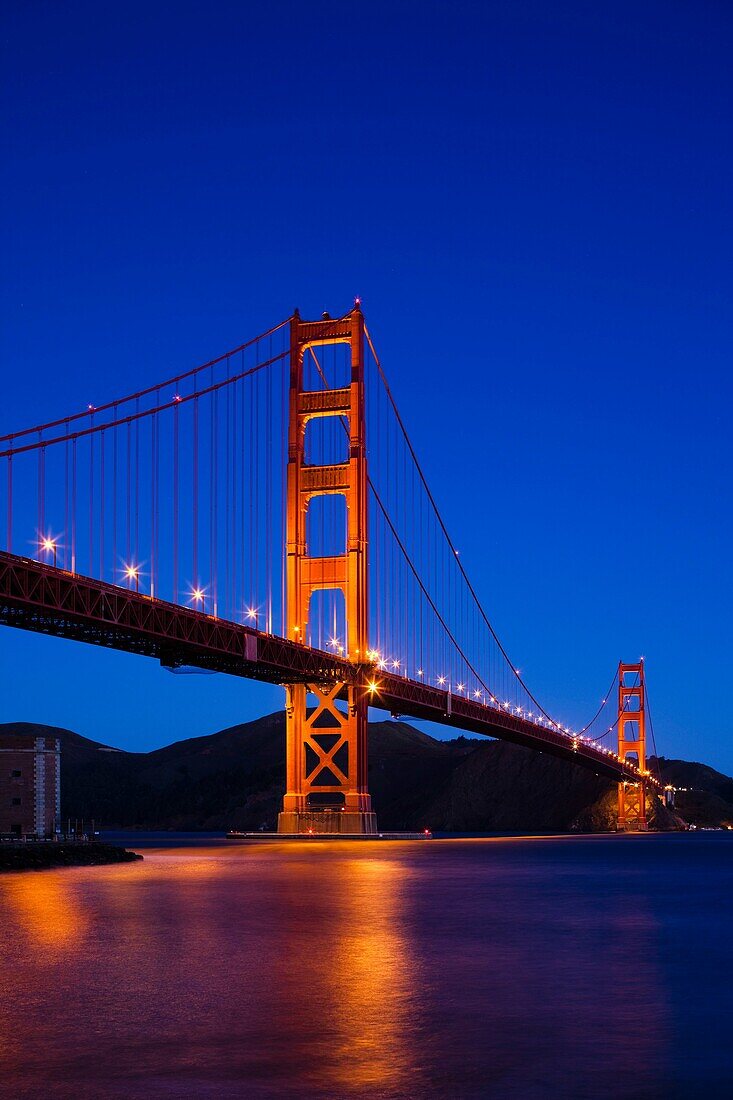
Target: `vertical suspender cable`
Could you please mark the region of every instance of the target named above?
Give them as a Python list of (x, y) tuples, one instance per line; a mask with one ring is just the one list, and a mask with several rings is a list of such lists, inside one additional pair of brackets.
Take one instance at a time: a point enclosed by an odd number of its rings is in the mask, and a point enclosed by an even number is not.
[(127, 429), (127, 441), (126, 456), (127, 474), (126, 497), (126, 543), (125, 564), (129, 566), (131, 563), (131, 503), (132, 455), (131, 424), (128, 420)]
[(199, 489), (198, 466), (198, 440), (199, 436), (198, 423), (198, 398), (193, 399), (193, 438), (192, 461), (192, 557), (193, 583), (195, 588), (201, 587), (200, 582), (198, 563), (198, 501)]
[(13, 478), (12, 455), (8, 455), (7, 463), (7, 547), (9, 552), (12, 553), (12, 522), (13, 500)]
[[(267, 598), (267, 633), (272, 635), (272, 516), (273, 512), (272, 503), (272, 464), (273, 460), (272, 449), (272, 366), (266, 369), (267, 379), (266, 430), (267, 434), (266, 449), (266, 487), (267, 509), (266, 544)], [(268, 360), (272, 360), (272, 337), (270, 334), (268, 348)]]
[[(259, 597), (260, 593), (259, 574), (260, 557), (259, 552), (259, 495), (260, 459), (259, 452), (260, 448), (259, 425), (259, 389), (260, 375), (254, 377), (254, 418), (255, 432), (253, 445), (254, 449), (254, 467), (251, 474), (253, 480), (254, 520), (254, 558), (252, 564), (256, 597), (253, 606), (259, 606)], [(256, 347), (257, 358), (259, 361), (259, 342)]]
[(238, 485), (237, 474), (238, 452), (238, 383), (234, 382), (230, 388), (231, 392), (232, 414), (231, 494), (232, 504), (232, 521), (231, 540), (229, 544), (228, 552), (232, 565), (233, 576), (232, 585), (232, 597), (229, 612), (230, 618), (236, 619), (242, 598), (241, 581), (239, 575), (236, 547), (238, 518)]
[[(118, 563), (117, 530), (118, 484), (118, 442), (119, 430), (116, 426), (113, 431), (113, 475), (112, 498), (112, 562), (113, 566), (112, 577), (112, 583), (116, 582)], [(115, 404), (113, 412), (113, 420), (117, 421), (117, 405)]]
[(42, 504), (42, 448), (40, 444), (42, 436), (39, 431), (38, 436), (39, 445), (37, 452), (37, 489), (36, 512), (36, 540), (40, 543), (44, 534), (43, 529)]
[(173, 518), (173, 598), (175, 603), (179, 603), (179, 545), (178, 541), (179, 533), (179, 406), (177, 402), (174, 406), (173, 427)]
[[(216, 391), (210, 396), (209, 409), (209, 439), (210, 445), (209, 468), (209, 574), (211, 578), (213, 603), (216, 615), (217, 611), (216, 566), (214, 546), (215, 502), (215, 486), (216, 482), (215, 463), (215, 423)], [(213, 384), (213, 367), (211, 373), (211, 381)]]
[[(231, 451), (231, 400), (228, 386), (224, 394), (226, 399), (224, 406), (224, 448), (222, 457), (224, 472), (224, 544), (225, 548), (224, 557), (223, 600), (231, 617), (233, 605), (232, 590), (233, 563), (231, 555), (234, 543), (233, 532), (231, 525), (231, 495), (232, 491), (230, 459)], [(230, 362), (227, 356), (226, 365), (226, 376), (228, 380), (230, 373)]]
[[(64, 568), (69, 570), (69, 443), (67, 438), (64, 447), (64, 532), (63, 552)], [(69, 427), (67, 422), (66, 429), (66, 434), (68, 438)]]
[[(155, 575), (157, 560), (156, 546), (157, 524), (157, 486), (158, 466), (157, 443), (157, 427), (158, 415), (156, 411), (150, 418), (151, 426), (151, 437), (150, 442), (151, 464), (150, 507), (150, 529), (149, 533), (150, 545), (150, 594), (153, 598), (156, 592)], [(159, 395), (156, 390), (155, 404), (157, 409), (159, 402)]]
[(45, 523), (45, 447), (41, 446), (38, 453), (38, 473), (39, 519), (38, 523), (39, 535), (39, 539), (43, 538), (47, 535)]
[(71, 511), (71, 569), (72, 573), (76, 573), (76, 499), (77, 469), (77, 442), (75, 437), (72, 443), (72, 488)]
[[(134, 564), (137, 569), (140, 565), (139, 546), (139, 524), (141, 508), (140, 503), (140, 420), (136, 418), (135, 423), (135, 499), (134, 522)], [(139, 412), (139, 396), (136, 401), (136, 417)]]
[[(237, 462), (237, 470), (239, 501), (238, 564), (241, 581), (241, 610), (244, 612), (253, 605), (251, 601), (251, 590), (249, 574), (249, 551), (248, 547), (249, 517), (249, 506), (251, 491), (249, 476), (249, 453), (250, 407), (251, 401), (248, 387), (252, 384), (249, 379), (243, 378), (240, 384), (239, 405), (239, 440)], [(249, 625), (258, 626), (255, 621)]]
[(250, 389), (248, 406), (249, 442), (248, 440), (249, 462), (246, 480), (249, 492), (248, 499), (249, 551), (247, 566), (249, 602), (249, 606), (253, 608), (257, 607), (256, 596), (256, 588), (253, 582), (254, 548), (254, 513), (253, 509), (254, 493), (254, 388), (256, 384), (256, 376), (249, 383)]
[[(212, 483), (213, 487), (211, 513), (212, 511), (212, 526), (211, 531), (212, 543), (211, 547), (212, 569), (212, 588), (215, 605), (215, 614), (218, 603), (218, 575), (217, 570), (218, 552), (217, 543), (218, 521), (218, 478), (217, 474), (218, 460), (218, 410), (217, 391), (212, 394), (212, 404), (213, 408), (212, 423), (214, 429), (213, 436), (212, 459)], [(225, 546), (225, 558), (228, 551)]]

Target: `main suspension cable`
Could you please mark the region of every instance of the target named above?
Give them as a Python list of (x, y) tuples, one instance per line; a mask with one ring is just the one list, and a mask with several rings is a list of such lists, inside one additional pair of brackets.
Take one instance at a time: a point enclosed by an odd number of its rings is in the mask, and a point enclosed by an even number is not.
[(265, 339), (289, 324), (290, 317), (261, 334), (207, 362), (175, 376), (122, 398), (97, 406), (90, 406), (79, 412), (53, 421), (0, 436), (0, 443), (11, 441), (37, 432), (41, 432), (63, 425), (68, 425), (84, 417), (93, 417), (97, 413), (138, 400), (165, 387), (173, 385), (192, 377), (205, 370), (213, 367)]

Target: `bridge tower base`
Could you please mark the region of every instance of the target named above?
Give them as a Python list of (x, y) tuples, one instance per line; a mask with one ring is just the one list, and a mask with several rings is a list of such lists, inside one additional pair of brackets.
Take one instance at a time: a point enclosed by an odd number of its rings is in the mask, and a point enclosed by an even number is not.
[[(358, 306), (343, 318), (302, 321), (297, 312), (291, 320), (288, 461), (287, 469), (286, 590), (287, 637), (307, 644), (311, 597), (317, 591), (334, 590), (343, 593), (345, 610), (345, 636), (338, 644), (340, 653), (356, 664), (365, 660), (368, 647), (367, 551), (367, 473), (364, 389), (364, 318)], [(286, 684), (286, 740), (287, 772), (286, 791), (278, 821), (278, 833), (375, 835), (378, 829), (367, 786), (367, 754), (368, 704), (363, 688), (345, 681), (332, 681)], [(330, 557), (310, 554), (306, 536), (308, 510), (313, 498), (337, 494), (346, 500), (345, 545)], [(306, 460), (306, 430), (311, 419), (337, 417), (344, 429), (345, 456), (341, 462), (321, 465)], [(321, 349), (334, 344), (347, 345), (350, 351), (349, 383), (330, 389), (318, 356)], [(304, 358), (315, 364), (323, 387), (304, 389)]]
[(634, 664), (619, 663), (619, 690), (618, 754), (621, 759), (636, 763), (642, 776), (638, 782), (623, 782), (618, 784), (618, 831), (647, 831), (647, 784), (643, 778), (646, 774), (645, 727), (645, 698), (644, 667), (643, 659)]

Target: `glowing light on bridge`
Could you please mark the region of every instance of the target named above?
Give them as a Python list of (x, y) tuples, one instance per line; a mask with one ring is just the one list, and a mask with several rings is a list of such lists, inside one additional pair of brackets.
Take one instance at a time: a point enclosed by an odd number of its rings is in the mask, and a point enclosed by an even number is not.
[(40, 548), (46, 553), (51, 554), (53, 558), (53, 564), (55, 568), (57, 565), (57, 544), (56, 540), (48, 536), (43, 536), (39, 544)]
[(124, 569), (124, 576), (130, 583), (134, 582), (136, 591), (139, 591), (139, 584), (140, 570), (138, 566), (132, 565), (127, 565)]

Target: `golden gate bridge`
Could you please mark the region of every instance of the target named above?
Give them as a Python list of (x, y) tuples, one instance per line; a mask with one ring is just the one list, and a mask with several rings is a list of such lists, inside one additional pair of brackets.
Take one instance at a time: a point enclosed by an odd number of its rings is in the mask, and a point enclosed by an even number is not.
[(296, 314), (255, 338), (208, 362), (136, 393), (0, 437), (6, 499), (0, 524), (0, 623), (153, 657), (167, 667), (205, 669), (285, 685), (287, 722), (287, 779), (279, 831), (373, 834), (378, 830), (367, 785), (367, 722), (369, 706), (501, 739), (564, 758), (618, 782), (618, 828), (646, 829), (648, 795), (663, 788), (647, 767), (646, 740), (649, 717), (643, 661), (620, 663), (595, 715), (575, 731), (541, 705), (505, 652), (460, 559), (420, 465), (358, 303), (344, 317), (306, 321)]

